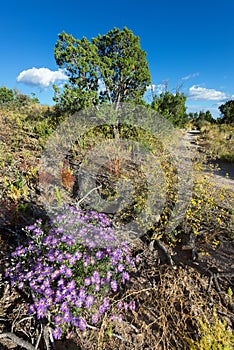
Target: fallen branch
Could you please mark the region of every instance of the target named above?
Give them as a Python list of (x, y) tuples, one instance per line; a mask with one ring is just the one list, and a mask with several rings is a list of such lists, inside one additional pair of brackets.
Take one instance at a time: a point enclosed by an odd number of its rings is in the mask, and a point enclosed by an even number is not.
[(35, 350), (34, 346), (33, 346), (28, 342), (20, 338), (14, 334), (10, 332), (8, 332), (0, 334), (0, 339), (7, 338), (9, 339), (18, 345), (22, 347), (27, 350)]

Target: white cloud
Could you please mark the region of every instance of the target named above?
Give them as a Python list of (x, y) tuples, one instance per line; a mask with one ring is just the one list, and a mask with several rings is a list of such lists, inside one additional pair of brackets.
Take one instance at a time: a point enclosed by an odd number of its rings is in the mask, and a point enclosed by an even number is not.
[(193, 73), (186, 76), (182, 77), (182, 80), (188, 80), (195, 77), (199, 76), (199, 73), (197, 72), (195, 73)]
[(105, 83), (103, 79), (98, 79), (98, 88), (99, 92), (105, 92), (106, 91), (106, 87)]
[(152, 85), (147, 86), (147, 90), (149, 91), (153, 90), (154, 92), (156, 85), (154, 84), (150, 84)]
[(211, 100), (218, 101), (226, 99), (227, 97), (225, 93), (214, 89), (209, 89), (194, 85), (189, 88), (189, 93), (188, 98), (195, 100)]
[(29, 85), (33, 85), (38, 86), (41, 88), (45, 88), (56, 81), (67, 80), (68, 78), (62, 70), (60, 69), (56, 71), (51, 71), (50, 69), (46, 68), (37, 68), (33, 67), (33, 68), (25, 70), (20, 73), (17, 78), (17, 82), (20, 82)]
[(152, 91), (159, 95), (165, 90), (165, 84), (161, 84), (155, 85), (156, 84), (152, 84), (148, 86), (147, 85), (147, 90), (150, 91)]
[(234, 93), (231, 97), (231, 99), (234, 99)]

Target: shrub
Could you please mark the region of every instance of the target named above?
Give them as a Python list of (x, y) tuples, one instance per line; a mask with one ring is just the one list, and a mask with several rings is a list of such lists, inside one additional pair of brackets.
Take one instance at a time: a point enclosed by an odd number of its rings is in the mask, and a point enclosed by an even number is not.
[(213, 322), (214, 323), (210, 324), (207, 319), (201, 320), (199, 322), (199, 327), (200, 339), (195, 341), (190, 339), (189, 342), (191, 350), (229, 350), (233, 349), (234, 345), (234, 333), (227, 329), (226, 322), (219, 319), (215, 311), (214, 313)]
[(28, 240), (27, 244), (19, 246), (12, 254), (11, 268), (5, 274), (11, 278), (11, 285), (23, 290), (28, 294), (31, 300), (29, 304), (29, 312), (37, 318), (46, 320), (53, 328), (54, 338), (59, 338), (74, 327), (79, 327), (82, 331), (86, 328), (88, 319), (94, 324), (111, 308), (110, 295), (118, 291), (129, 279), (129, 272), (135, 265), (130, 255), (130, 250), (127, 243), (118, 241), (107, 217), (103, 214), (99, 214), (93, 211), (86, 213), (73, 207), (65, 207), (63, 213), (59, 214), (49, 223), (42, 225), (42, 221), (38, 220), (32, 225), (26, 228)]

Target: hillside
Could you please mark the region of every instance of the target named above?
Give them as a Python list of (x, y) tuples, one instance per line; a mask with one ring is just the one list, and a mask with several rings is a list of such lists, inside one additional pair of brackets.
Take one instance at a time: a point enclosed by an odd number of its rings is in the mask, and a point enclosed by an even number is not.
[[(42, 219), (43, 224), (48, 220), (48, 216), (40, 201), (38, 170), (39, 161), (47, 140), (62, 120), (54, 108), (40, 105), (34, 103), (18, 109), (1, 108), (0, 116), (0, 283), (0, 350), (12, 349), (49, 350), (51, 341), (57, 350), (68, 349), (181, 349), (232, 349), (234, 345), (234, 302), (233, 298), (234, 284), (234, 215), (233, 211), (234, 193), (232, 186), (217, 186), (216, 179), (212, 173), (206, 174), (200, 154), (196, 152), (193, 160), (194, 178), (193, 193), (184, 220), (168, 237), (162, 230), (167, 218), (162, 218), (159, 225), (141, 237), (131, 241), (131, 254), (134, 259), (138, 257), (135, 267), (131, 270), (129, 281), (111, 295), (112, 306), (100, 321), (93, 325), (89, 322), (85, 331), (72, 327), (60, 341), (50, 337), (50, 332), (53, 327), (47, 317), (38, 319), (34, 314), (28, 315), (27, 304), (31, 299), (30, 293), (10, 284), (9, 278), (5, 276), (6, 269), (10, 267), (11, 253), (19, 245), (24, 245), (27, 238), (23, 228), (34, 224), (37, 219)], [(74, 144), (73, 155), (69, 155), (66, 165), (62, 169), (64, 189), (69, 190), (76, 173), (76, 167), (80, 164), (82, 148), (78, 142)], [(115, 167), (115, 172), (110, 174), (105, 170), (98, 180), (105, 181), (110, 187), (114, 182), (113, 178), (118, 172)], [(131, 172), (140, 178), (142, 174), (128, 168), (124, 175), (129, 177)], [(120, 301), (129, 303), (121, 312), (117, 305)], [(110, 315), (118, 315), (122, 312), (122, 321), (112, 317), (110, 322)], [(136, 191), (136, 200), (142, 201), (142, 194)], [(169, 195), (169, 205), (174, 197)], [(130, 305), (132, 299), (135, 303)], [(167, 214), (170, 208), (165, 210)]]

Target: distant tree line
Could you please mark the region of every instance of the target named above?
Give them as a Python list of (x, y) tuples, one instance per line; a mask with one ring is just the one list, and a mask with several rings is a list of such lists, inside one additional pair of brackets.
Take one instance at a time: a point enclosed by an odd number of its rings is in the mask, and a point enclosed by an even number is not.
[(0, 107), (21, 107), (34, 103), (39, 103), (39, 101), (37, 97), (32, 92), (32, 97), (29, 96), (21, 93), (18, 90), (14, 89), (10, 89), (3, 86), (4, 87), (0, 87)]

